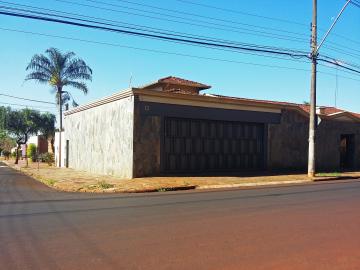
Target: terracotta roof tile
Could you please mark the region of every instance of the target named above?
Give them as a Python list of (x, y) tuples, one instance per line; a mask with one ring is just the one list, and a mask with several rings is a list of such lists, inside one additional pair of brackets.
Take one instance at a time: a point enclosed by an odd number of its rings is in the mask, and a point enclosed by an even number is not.
[[(286, 102), (276, 101), (265, 100), (253, 99), (242, 98), (225, 96), (221, 95), (211, 94), (208, 96), (215, 96), (221, 98), (227, 98), (245, 101), (248, 101), (261, 104), (271, 104), (285, 106), (297, 107), (302, 110), (306, 113), (310, 113), (310, 106), (306, 104), (302, 104)], [(327, 115), (328, 116), (337, 113), (346, 112), (359, 119), (360, 119), (360, 114), (347, 111), (338, 108), (327, 106), (320, 106), (323, 115)]]
[(184, 79), (172, 76), (170, 76), (168, 77), (162, 78), (157, 81), (160, 83), (167, 83), (171, 84), (184, 85), (202, 89), (208, 89), (212, 87), (208, 85), (207, 85), (197, 82)]

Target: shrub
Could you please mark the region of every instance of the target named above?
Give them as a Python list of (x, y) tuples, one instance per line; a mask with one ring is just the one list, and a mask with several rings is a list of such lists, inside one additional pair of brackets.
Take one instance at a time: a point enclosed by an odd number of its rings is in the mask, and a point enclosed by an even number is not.
[(2, 153), (5, 158), (5, 159), (9, 159), (9, 158), (11, 154), (9, 151), (5, 150), (2, 152)]
[(115, 186), (112, 184), (108, 183), (104, 181), (101, 181), (98, 183), (100, 188), (105, 189), (113, 188)]
[(54, 154), (52, 153), (43, 153), (45, 154), (41, 154), (40, 157), (39, 156), (41, 162), (46, 162), (49, 166), (53, 165), (54, 161)]
[(27, 156), (30, 157), (33, 162), (36, 162), (37, 156), (37, 148), (35, 144), (29, 144), (27, 148)]

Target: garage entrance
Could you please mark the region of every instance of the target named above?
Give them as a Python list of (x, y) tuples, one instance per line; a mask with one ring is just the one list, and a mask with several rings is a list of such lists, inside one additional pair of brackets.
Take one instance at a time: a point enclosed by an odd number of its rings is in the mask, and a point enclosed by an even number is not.
[(264, 124), (228, 121), (208, 120), (176, 118), (164, 118), (164, 138), (162, 153), (163, 171), (169, 173), (185, 173), (230, 172), (260, 170), (264, 168)]

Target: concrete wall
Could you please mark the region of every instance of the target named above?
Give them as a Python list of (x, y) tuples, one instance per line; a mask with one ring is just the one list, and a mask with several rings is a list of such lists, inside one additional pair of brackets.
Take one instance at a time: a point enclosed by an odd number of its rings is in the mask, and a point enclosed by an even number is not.
[[(307, 171), (308, 147), (308, 118), (295, 111), (283, 110), (280, 124), (268, 124), (268, 151), (267, 155), (268, 169), (273, 170), (290, 170)], [(319, 171), (335, 171), (340, 169), (340, 138), (342, 134), (355, 134), (355, 168), (360, 168), (360, 124), (352, 121), (324, 120), (318, 124), (316, 143), (316, 152), (317, 156), (316, 163), (316, 169)]]
[(61, 137), (61, 162), (59, 162), (59, 148), (60, 134), (61, 133), (57, 132), (55, 134), (55, 141), (54, 145), (55, 151), (55, 165), (59, 167), (65, 167), (66, 161), (66, 145), (65, 134), (66, 133), (62, 132)]
[(354, 169), (360, 168), (360, 123), (353, 122), (347, 121), (338, 121), (334, 120), (332, 121), (324, 120), (320, 122), (318, 127), (317, 138), (317, 169), (322, 171), (339, 170), (340, 162), (340, 139), (342, 134), (354, 134), (355, 144), (355, 148)]
[(287, 110), (283, 110), (282, 112), (280, 124), (268, 124), (268, 130), (267, 161), (268, 169), (273, 170), (305, 170), (307, 167), (308, 139), (308, 118), (295, 111)]
[(69, 167), (75, 169), (88, 171), (101, 174), (109, 174), (124, 178), (133, 178), (133, 122), (134, 100), (132, 96), (118, 100), (65, 116), (65, 137), (69, 142)]
[(141, 115), (139, 106), (135, 106), (134, 125), (134, 177), (138, 177), (155, 175), (159, 175), (161, 170), (160, 165), (160, 156), (161, 134), (162, 116)]

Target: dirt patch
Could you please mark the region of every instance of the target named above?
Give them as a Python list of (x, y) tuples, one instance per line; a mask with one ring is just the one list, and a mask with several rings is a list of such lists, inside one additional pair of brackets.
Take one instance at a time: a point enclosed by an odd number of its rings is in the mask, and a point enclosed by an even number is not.
[(247, 177), (231, 176), (226, 177), (218, 176), (207, 177), (203, 176), (193, 177), (153, 177), (130, 179), (124, 179), (113, 176), (98, 175), (83, 171), (79, 171), (68, 168), (59, 168), (42, 163), (29, 163), (29, 167), (25, 168), (25, 161), (20, 161), (18, 165), (15, 165), (13, 160), (4, 162), (9, 166), (20, 171), (49, 186), (58, 190), (72, 192), (102, 192), (106, 193), (121, 192), (158, 192), (199, 188), (199, 189), (220, 188), (243, 187), (282, 184), (292, 184), (309, 182), (313, 180), (320, 181), (355, 178), (360, 178), (360, 172), (342, 173), (338, 176), (317, 177), (313, 179), (309, 179), (306, 174), (267, 175), (263, 176), (245, 176)]

